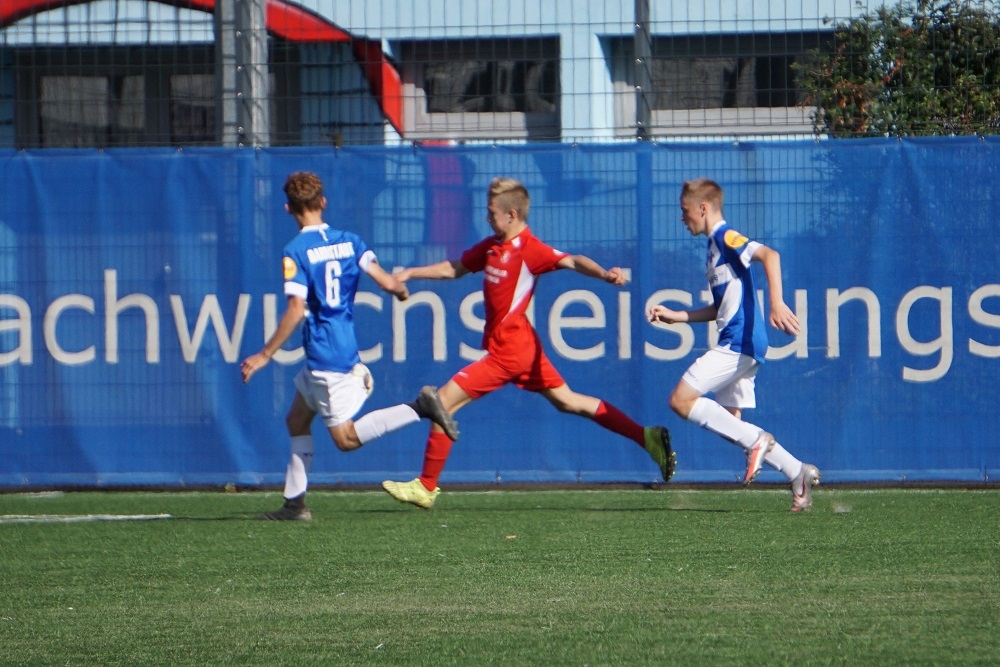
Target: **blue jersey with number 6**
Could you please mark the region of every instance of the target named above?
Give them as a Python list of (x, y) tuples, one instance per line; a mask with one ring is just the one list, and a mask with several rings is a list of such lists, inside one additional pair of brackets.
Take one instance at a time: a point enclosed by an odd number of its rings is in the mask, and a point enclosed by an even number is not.
[(353, 306), (360, 276), (376, 258), (357, 234), (333, 229), (324, 224), (304, 228), (284, 248), (283, 267), (285, 296), (298, 296), (306, 301), (306, 308), (303, 341), (307, 367), (314, 370), (349, 372), (360, 360), (353, 319)]

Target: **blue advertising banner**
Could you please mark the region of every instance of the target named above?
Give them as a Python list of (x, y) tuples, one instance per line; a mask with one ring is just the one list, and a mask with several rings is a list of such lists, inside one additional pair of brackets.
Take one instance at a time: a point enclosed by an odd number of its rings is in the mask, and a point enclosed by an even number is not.
[[(795, 455), (820, 467), (826, 481), (988, 480), (1000, 473), (1000, 446), (995, 430), (1000, 370), (1000, 229), (1000, 140), (943, 137), (938, 139), (724, 143), (268, 149), (0, 151), (0, 486), (280, 484), (289, 452), (283, 417), (294, 395), (292, 378), (303, 362), (299, 340), (292, 342), (247, 385), (241, 383), (239, 362), (262, 347), (283, 312), (281, 248), (298, 230), (283, 208), (282, 183), (292, 170), (316, 171), (326, 183), (328, 224), (360, 233), (387, 269), (457, 259), (462, 250), (487, 235), (486, 186), (498, 174), (521, 179), (532, 196), (529, 223), (537, 236), (556, 248), (628, 269), (632, 280), (620, 289), (567, 270), (548, 274), (539, 283), (531, 313), (551, 359), (575, 391), (606, 399), (643, 424), (669, 426), (679, 460), (676, 482), (734, 481), (743, 472), (743, 450), (673, 415), (666, 399), (686, 368), (715, 341), (714, 325), (652, 325), (643, 315), (652, 304), (694, 308), (706, 303), (705, 238), (690, 236), (680, 221), (679, 191), (685, 179), (710, 176), (725, 188), (725, 217), (733, 228), (781, 252), (785, 299), (803, 324), (796, 338), (771, 330), (769, 358), (757, 378), (758, 407), (743, 416), (771, 432)], [(655, 482), (659, 472), (641, 448), (585, 419), (559, 413), (538, 396), (508, 386), (458, 412), (462, 435), (452, 451), (441, 482)], [(440, 385), (481, 353), (482, 275), (451, 281), (412, 281), (410, 300), (398, 303), (364, 277), (355, 310), (363, 361), (372, 369), (377, 387), (363, 411), (411, 400), (424, 384)], [(427, 423), (408, 427), (347, 455), (337, 451), (318, 421), (312, 483), (366, 484), (419, 473)], [(762, 481), (783, 479), (766, 469)]]

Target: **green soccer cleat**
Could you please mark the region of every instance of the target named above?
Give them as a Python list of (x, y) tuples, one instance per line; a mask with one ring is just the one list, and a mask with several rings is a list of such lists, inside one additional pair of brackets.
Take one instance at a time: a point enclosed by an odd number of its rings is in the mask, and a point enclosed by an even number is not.
[(411, 504), (424, 509), (431, 509), (441, 491), (439, 486), (433, 491), (428, 491), (418, 477), (408, 482), (383, 481), (382, 485), (385, 491), (398, 501)]
[(671, 441), (668, 429), (661, 426), (644, 428), (645, 449), (658, 466), (665, 483), (670, 481), (675, 472), (676, 462), (676, 456), (671, 447)]

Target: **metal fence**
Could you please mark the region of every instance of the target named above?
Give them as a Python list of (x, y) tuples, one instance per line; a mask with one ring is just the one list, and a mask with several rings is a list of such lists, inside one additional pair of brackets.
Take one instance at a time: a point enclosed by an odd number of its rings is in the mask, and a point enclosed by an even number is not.
[[(402, 0), (3, 0), (0, 4), (0, 147), (65, 147), (390, 144), (409, 142), (579, 142), (700, 137), (811, 135), (817, 128), (818, 103), (853, 108), (856, 89), (868, 84), (849, 75), (818, 82), (804, 65), (819, 54), (841, 54), (858, 77), (885, 53), (844, 53), (860, 44), (835, 31), (880, 11), (881, 2), (842, 0), (698, 0), (582, 0), (534, 1), (440, 0), (419, 3)], [(984, 63), (977, 85), (996, 95), (990, 72), (1000, 69), (993, 41), (958, 37), (940, 40), (931, 50), (939, 55), (964, 50), (968, 61)], [(994, 1), (949, 3), (993, 20)], [(912, 69), (913, 52), (892, 56)], [(931, 11), (945, 3), (921, 0)], [(877, 104), (886, 94), (868, 90)], [(958, 92), (968, 100), (983, 91)], [(903, 17), (911, 25), (919, 7)]]

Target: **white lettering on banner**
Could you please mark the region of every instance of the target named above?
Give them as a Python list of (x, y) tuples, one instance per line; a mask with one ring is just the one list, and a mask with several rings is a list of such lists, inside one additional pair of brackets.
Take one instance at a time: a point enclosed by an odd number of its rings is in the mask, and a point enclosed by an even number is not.
[(208, 326), (208, 321), (212, 322), (224, 360), (232, 364), (238, 360), (240, 344), (242, 339), (251, 298), (249, 294), (241, 294), (238, 300), (237, 313), (232, 335), (230, 336), (216, 295), (211, 294), (204, 297), (195, 325), (194, 331), (189, 334), (187, 319), (184, 310), (183, 301), (179, 295), (170, 295), (170, 302), (174, 317), (184, 360), (190, 363), (194, 362)]
[(867, 311), (868, 325), (867, 332), (868, 354), (870, 358), (881, 358), (881, 344), (880, 305), (876, 295), (868, 288), (855, 287), (846, 290), (842, 293), (835, 289), (826, 289), (827, 344), (827, 358), (840, 358), (840, 309), (842, 305), (851, 301), (861, 301), (865, 306)]
[[(277, 329), (278, 320), (277, 313), (277, 296), (274, 294), (265, 294), (262, 301), (263, 305), (263, 326), (264, 340), (268, 341)], [(272, 356), (272, 360), (280, 364), (291, 364), (301, 362), (305, 357), (304, 347), (300, 346), (291, 350), (287, 350), (279, 348)], [(362, 362), (366, 362), (362, 353)]]
[(443, 302), (437, 294), (427, 291), (411, 294), (405, 302), (394, 300), (392, 313), (393, 355), (393, 362), (405, 361), (407, 357), (406, 343), (407, 339), (406, 313), (417, 306), (427, 306), (431, 309), (432, 317), (432, 356), (435, 361), (444, 361), (447, 357), (446, 346), (445, 307)]
[[(120, 363), (119, 318), (130, 309), (140, 310), (144, 321), (144, 360), (150, 364), (160, 363), (161, 312), (154, 298), (141, 292), (118, 297), (118, 272), (112, 268), (104, 271), (103, 314), (92, 295), (68, 294), (57, 297), (44, 308), (41, 324), (45, 349), (56, 363), (71, 366), (93, 363), (98, 358), (97, 339), (81, 349), (69, 349), (59, 337), (59, 321), (68, 311), (77, 310), (75, 317), (93, 318), (104, 323), (104, 361), (109, 364)], [(953, 287), (914, 286), (902, 296), (893, 314), (899, 348), (911, 356), (930, 359), (934, 367), (923, 369), (903, 365), (899, 370), (904, 381), (922, 383), (938, 381), (949, 372), (955, 356)], [(239, 294), (231, 327), (215, 293), (203, 296), (193, 328), (189, 324), (182, 296), (174, 294), (168, 297), (183, 360), (195, 364), (199, 351), (208, 339), (209, 322), (224, 361), (237, 364), (251, 304), (251, 294)], [(565, 333), (573, 329), (607, 333), (607, 303), (593, 291), (571, 290), (557, 295), (547, 316), (547, 331), (555, 354), (570, 360), (591, 361), (608, 356), (606, 338), (587, 347), (574, 347)], [(845, 312), (851, 314), (850, 332), (862, 332), (868, 358), (882, 357), (881, 302), (872, 289), (855, 286), (844, 289), (825, 289), (825, 354), (830, 360), (841, 357), (841, 330)], [(408, 315), (427, 308), (430, 318), (430, 350), (435, 361), (447, 361), (447, 308), (441, 297), (430, 290), (413, 293), (406, 302), (392, 301), (392, 328), (380, 336), (392, 336), (392, 362), (405, 362), (408, 355)], [(14, 364), (31, 365), (34, 361), (32, 307), (25, 299), (15, 294), (0, 294), (0, 367)], [(631, 294), (624, 290), (617, 293), (618, 316), (611, 320), (617, 331), (617, 352), (609, 352), (624, 361), (632, 358), (632, 328), (635, 322), (644, 322), (644, 312), (659, 303), (691, 308), (695, 297), (688, 291), (664, 288), (648, 296), (641, 312), (632, 312)], [(658, 361), (677, 361), (695, 353), (695, 332), (690, 324), (648, 324), (647, 332), (668, 332), (677, 337), (674, 346), (663, 347), (650, 340), (643, 341), (643, 357)], [(989, 299), (1000, 299), (1000, 284), (986, 284), (974, 290), (967, 300), (967, 311), (972, 323), (985, 330), (1000, 331), (1000, 306)], [(789, 344), (769, 348), (768, 359), (805, 358), (809, 355), (808, 291), (794, 290), (794, 308), (802, 330)], [(485, 322), (475, 312), (484, 299), (479, 289), (464, 296), (458, 306), (458, 320), (467, 331), (482, 334)], [(262, 300), (263, 338), (268, 339), (277, 328), (278, 297), (266, 293)], [(1000, 359), (1000, 345), (985, 343), (970, 336), (966, 342), (969, 353), (979, 358)], [(386, 297), (370, 292), (357, 292), (355, 304), (383, 313)], [(279, 350), (273, 358), (277, 363), (292, 364), (302, 361), (303, 349)], [(470, 361), (482, 358), (482, 350), (460, 341), (456, 348), (459, 358)], [(360, 354), (367, 364), (384, 358), (383, 342), (378, 341)], [(930, 325), (937, 329), (931, 340), (917, 340), (910, 326), (919, 320), (923, 331)], [(564, 313), (575, 303), (590, 311), (587, 316), (568, 316)], [(715, 324), (706, 324), (708, 345), (714, 344)], [(535, 323), (535, 300), (530, 301), (526, 314)], [(709, 303), (708, 291), (697, 293), (702, 302)], [(426, 332), (415, 334), (416, 339), (429, 340)]]
[[(471, 331), (477, 332), (481, 335), (485, 329), (485, 319), (476, 316), (474, 310), (477, 305), (485, 302), (482, 290), (467, 295), (460, 303), (459, 314), (462, 324)], [(473, 347), (463, 342), (459, 342), (459, 357), (468, 361), (475, 361), (482, 358), (487, 352), (480, 347)], [(529, 303), (529, 307), (533, 306), (533, 301)]]
[[(678, 346), (672, 349), (666, 349), (658, 347), (647, 341), (644, 345), (644, 353), (647, 358), (662, 361), (672, 361), (684, 358), (692, 351), (695, 339), (694, 331), (690, 324), (684, 323), (669, 324), (660, 322), (650, 324), (655, 328), (665, 330), (677, 335), (680, 339)], [(670, 303), (678, 303), (687, 308), (691, 307), (693, 302), (691, 294), (682, 290), (664, 289), (653, 293), (647, 300), (643, 308), (643, 314), (647, 313), (654, 305)], [(709, 331), (714, 331), (714, 327), (709, 327)]]
[[(562, 329), (605, 329), (606, 319), (604, 304), (596, 294), (587, 290), (571, 290), (560, 295), (555, 301), (550, 312), (548, 331), (550, 340), (555, 351), (563, 357), (577, 361), (589, 361), (603, 357), (605, 353), (605, 343), (600, 342), (586, 349), (575, 349), (566, 342), (562, 334)], [(571, 303), (584, 303), (594, 315), (587, 317), (563, 316), (563, 312)]]
[[(896, 313), (896, 326), (898, 338), (906, 351), (917, 356), (927, 356), (940, 353), (938, 366), (924, 371), (903, 366), (903, 379), (914, 382), (928, 382), (938, 380), (946, 374), (951, 365), (953, 356), (952, 289), (924, 286), (913, 289), (904, 296)], [(909, 313), (914, 304), (921, 299), (935, 299), (939, 302), (940, 324), (940, 336), (932, 341), (921, 342), (914, 339), (909, 332)]]
[[(370, 292), (357, 292), (355, 298), (355, 305), (359, 304), (368, 306), (379, 312), (383, 311), (383, 301), (381, 297)], [(367, 349), (359, 350), (359, 355), (362, 363), (369, 364), (373, 363), (381, 359), (383, 355), (383, 344), (379, 342)], [(304, 350), (300, 346), (299, 350), (301, 357), (304, 357)], [(269, 339), (269, 335), (265, 335), (265, 340)]]
[(94, 313), (94, 299), (78, 294), (70, 294), (56, 298), (46, 310), (43, 322), (43, 330), (46, 347), (56, 362), (68, 365), (81, 365), (93, 361), (96, 357), (95, 345), (92, 345), (78, 352), (68, 352), (62, 348), (57, 339), (56, 334), (58, 320), (63, 311), (72, 308), (80, 309), (90, 314)]
[[(970, 297), (968, 308), (969, 313), (974, 322), (988, 327), (1000, 329), (1000, 315), (988, 313), (983, 309), (983, 301), (990, 297), (1000, 297), (1000, 285), (986, 285), (976, 290)], [(970, 339), (968, 343), (968, 349), (974, 355), (986, 358), (1000, 358), (1000, 346), (992, 346)]]
[(24, 365), (31, 365), (33, 358), (31, 327), (31, 314), (29, 304), (23, 299), (14, 295), (0, 294), (0, 313), (4, 309), (12, 309), (17, 311), (18, 317), (13, 319), (0, 319), (0, 338), (5, 331), (16, 331), (18, 335), (18, 343), (9, 352), (0, 352), (0, 367), (18, 362)]
[[(766, 360), (779, 360), (793, 355), (797, 358), (808, 358), (808, 338), (804, 335), (794, 336), (791, 342), (783, 346), (770, 346), (765, 356)], [(794, 311), (799, 321), (801, 331), (808, 331), (808, 298), (805, 290), (796, 290), (794, 296), (795, 302)], [(763, 292), (758, 291), (758, 299), (762, 304), (764, 301)]]
[(160, 359), (159, 333), (160, 335), (159, 312), (155, 302), (151, 297), (143, 294), (131, 294), (120, 299), (117, 298), (117, 270), (106, 269), (104, 273), (105, 313), (105, 357), (107, 362), (113, 364), (119, 362), (118, 343), (118, 316), (125, 309), (137, 307), (143, 311), (146, 319), (146, 363), (158, 363)]

